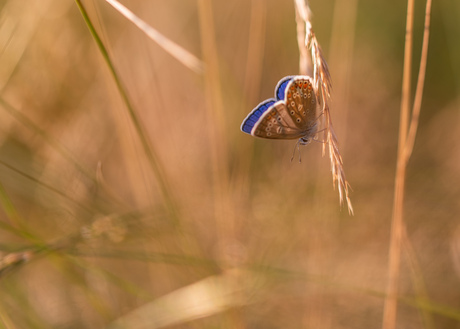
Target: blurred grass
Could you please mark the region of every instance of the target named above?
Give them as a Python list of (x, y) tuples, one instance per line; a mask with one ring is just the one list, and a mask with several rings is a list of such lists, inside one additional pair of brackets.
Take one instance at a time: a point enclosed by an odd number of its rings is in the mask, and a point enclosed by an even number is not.
[[(215, 60), (213, 77), (207, 79), (184, 67), (103, 1), (82, 1), (105, 48), (150, 144), (164, 168), (159, 175), (151, 168), (124, 100), (74, 1), (5, 0), (0, 5), (0, 183), (3, 187), (0, 234), (0, 288), (0, 328), (101, 328), (146, 306), (155, 307), (165, 300), (182, 301), (189, 287), (210, 287), (216, 282), (244, 294), (199, 319), (178, 310), (172, 328), (365, 328), (381, 326), (385, 288), (396, 153), (406, 3), (357, 3), (356, 9), (340, 10), (340, 1), (311, 1), (314, 28), (327, 57), (334, 84), (332, 113), (348, 178), (353, 188), (354, 218), (339, 208), (337, 194), (331, 187), (328, 159), (321, 158), (319, 142), (302, 149), (302, 164), (289, 162), (293, 142), (257, 140), (238, 131), (242, 119), (258, 102), (271, 96), (278, 79), (298, 71), (298, 56), (293, 3), (278, 1), (124, 1), (126, 6), (166, 36), (206, 62)], [(460, 49), (458, 45), (460, 5), (453, 0), (434, 1), (426, 83), (419, 132), (408, 168), (405, 220), (413, 252), (402, 256), (398, 326), (410, 328), (451, 328), (457, 326), (460, 312), (459, 245), (460, 149), (459, 137)], [(424, 3), (416, 6), (413, 82), (417, 72)], [(180, 227), (171, 223), (171, 212), (159, 188), (164, 178), (175, 200), (172, 210), (180, 213)], [(201, 306), (196, 292), (184, 307)], [(418, 298), (417, 280), (423, 280), (426, 296)], [(203, 42), (215, 43), (207, 56)], [(222, 111), (216, 111), (215, 99), (220, 99)], [(423, 310), (431, 314), (431, 326), (424, 316)]]

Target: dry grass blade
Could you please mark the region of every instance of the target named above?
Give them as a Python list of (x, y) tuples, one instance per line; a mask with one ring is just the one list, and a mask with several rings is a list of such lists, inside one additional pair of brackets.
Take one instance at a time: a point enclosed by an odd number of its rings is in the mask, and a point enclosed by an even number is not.
[(190, 321), (209, 316), (219, 314), (233, 307), (241, 306), (247, 303), (246, 296), (253, 286), (254, 282), (252, 276), (239, 270), (233, 270), (217, 276), (211, 276), (202, 280), (181, 288), (155, 300), (129, 313), (118, 319), (107, 328), (109, 329), (134, 328), (138, 329), (145, 328), (161, 328), (190, 322)]
[[(346, 199), (348, 210), (350, 214), (354, 214), (349, 194), (351, 187), (346, 179), (343, 167), (343, 161), (338, 148), (338, 142), (333, 128), (329, 106), (329, 100), (332, 89), (332, 82), (328, 67), (319, 44), (313, 31), (310, 19), (310, 12), (308, 4), (305, 0), (295, 0), (297, 22), (298, 38), (300, 53), (301, 54), (300, 67), (301, 73), (304, 74), (305, 67), (307, 60), (301, 58), (308, 55), (303, 49), (310, 47), (313, 66), (313, 74), (317, 98), (321, 101), (322, 107), (323, 120), (325, 127), (324, 131), (328, 148), (334, 187), (336, 182), (339, 193), (340, 205)], [(323, 145), (323, 156), (325, 152), (326, 144)], [(298, 20), (303, 20), (305, 24), (300, 24)]]
[(200, 74), (203, 72), (203, 65), (202, 61), (192, 54), (160, 33), (138, 17), (132, 12), (117, 1), (115, 0), (105, 0), (110, 4), (129, 20), (145, 33), (160, 46), (172, 56), (184, 65), (193, 71)]

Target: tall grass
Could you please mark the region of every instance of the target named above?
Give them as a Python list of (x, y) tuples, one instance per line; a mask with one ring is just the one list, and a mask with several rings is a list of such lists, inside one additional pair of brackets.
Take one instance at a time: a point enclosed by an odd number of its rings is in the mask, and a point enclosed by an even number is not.
[[(455, 21), (455, 3), (435, 3), (426, 7), (426, 18), (432, 17), (429, 53), (418, 4), (414, 3), (414, 49), (423, 49), (420, 61), (415, 50), (410, 58), (421, 65), (412, 109), (409, 82), (416, 78), (408, 69), (414, 65), (403, 61), (405, 9), (401, 4), (385, 3), (309, 1), (311, 12), (299, 10), (304, 1), (118, 1), (7, 0), (0, 7), (0, 290), (0, 328), (365, 328), (382, 327), (453, 328), (459, 323), (458, 220), (460, 190), (454, 182), (459, 179), (457, 114), (459, 72), (452, 73), (459, 55), (456, 37), (460, 30), (454, 23), (445, 34), (442, 23)], [(239, 131), (240, 122), (259, 101), (272, 96), (276, 82), (285, 75), (311, 73), (322, 87), (335, 132), (329, 129), (329, 143), (313, 143), (302, 149), (302, 163), (290, 162), (292, 142), (253, 139)], [(331, 158), (333, 175), (345, 202), (353, 200), (354, 217), (341, 208), (331, 184)], [(399, 133), (400, 74), (405, 69), (404, 112)], [(332, 147), (330, 160), (321, 156), (323, 146)], [(342, 158), (352, 192), (340, 170)], [(393, 229), (388, 225), (394, 196)], [(129, 10), (121, 14), (117, 2)], [(333, 89), (325, 69), (327, 60)]]
[(408, 237), (404, 234), (405, 228), (403, 219), (405, 182), (407, 165), (412, 152), (419, 120), (427, 60), (431, 10), (431, 0), (427, 0), (426, 6), (423, 43), (420, 64), (419, 75), (415, 97), (414, 106), (412, 110), (412, 121), (410, 117), (411, 74), (413, 39), (413, 26), (414, 4), (413, 0), (408, 0), (406, 31), (403, 81), (399, 132), (397, 166), (395, 184), (395, 191), (393, 208), (391, 237), (389, 255), (389, 278), (388, 282), (383, 321), (383, 329), (391, 329), (396, 327), (396, 318), (398, 287), (398, 282), (400, 278), (400, 259), (403, 243), (403, 239)]

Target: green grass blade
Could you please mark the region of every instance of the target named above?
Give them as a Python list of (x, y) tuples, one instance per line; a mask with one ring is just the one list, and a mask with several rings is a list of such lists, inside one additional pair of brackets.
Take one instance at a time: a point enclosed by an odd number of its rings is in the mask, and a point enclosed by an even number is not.
[(159, 187), (167, 208), (174, 223), (178, 224), (179, 216), (178, 208), (169, 187), (164, 170), (156, 151), (150, 143), (144, 128), (129, 98), (126, 90), (118, 74), (105, 46), (90, 19), (81, 1), (79, 0), (75, 0), (78, 7), (85, 21), (87, 26), (97, 45), (107, 65), (116, 85), (122, 99), (125, 105), (136, 132), (140, 140), (143, 149), (147, 157), (148, 162), (158, 182)]

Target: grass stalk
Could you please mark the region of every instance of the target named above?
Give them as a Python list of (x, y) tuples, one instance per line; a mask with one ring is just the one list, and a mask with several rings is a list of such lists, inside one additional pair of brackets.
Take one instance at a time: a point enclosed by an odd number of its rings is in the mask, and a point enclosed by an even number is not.
[(422, 50), (418, 79), (411, 120), (409, 130), (411, 78), (413, 22), (414, 0), (408, 0), (407, 13), (405, 48), (402, 93), (399, 134), (397, 162), (393, 210), (389, 254), (388, 282), (385, 301), (382, 329), (394, 329), (396, 326), (396, 322), (398, 295), (398, 283), (400, 275), (400, 264), (401, 252), (405, 229), (403, 217), (404, 205), (404, 193), (407, 164), (412, 152), (419, 120), (425, 77), (428, 49), (430, 20), (431, 12), (431, 0), (426, 1), (425, 20)]
[(234, 228), (234, 224), (229, 217), (231, 210), (229, 204), (230, 201), (228, 197), (229, 188), (228, 179), (228, 170), (227, 166), (228, 160), (225, 150), (227, 150), (227, 143), (225, 131), (225, 117), (220, 80), (217, 48), (211, 1), (209, 0), (198, 0), (198, 6), (202, 52), (205, 65), (204, 77), (206, 105), (207, 110), (211, 160), (213, 173), (214, 210), (215, 224), (217, 238), (220, 242), (233, 238)]
[[(70, 196), (66, 193), (46, 183), (45, 183), (38, 179), (26, 173), (21, 171), (5, 162), (1, 160), (0, 159), (0, 164), (9, 169), (24, 177), (29, 180), (35, 183), (61, 197), (84, 210), (85, 211), (90, 215), (93, 211), (84, 204), (76, 200)], [(0, 190), (4, 188), (0, 186)]]
[[(262, 80), (263, 66), (264, 51), (266, 38), (267, 6), (265, 0), (251, 0), (251, 13), (245, 73), (244, 86), (244, 96), (241, 107), (245, 113), (247, 108), (258, 103), (260, 89), (260, 85)], [(239, 196), (240, 200), (249, 200), (249, 191), (248, 178), (254, 154), (253, 149), (255, 143), (249, 143), (249, 139), (244, 139), (245, 142), (241, 142), (240, 155), (238, 158), (238, 170), (244, 178), (236, 182), (234, 190)]]
[(412, 51), (413, 18), (414, 0), (408, 0), (407, 10), (405, 44), (402, 95), (400, 110), (400, 119), (398, 149), (393, 208), (389, 253), (388, 282), (386, 290), (387, 294), (385, 299), (382, 329), (394, 329), (396, 323), (398, 284), (400, 273), (400, 263), (403, 226), (403, 208), (406, 166), (405, 159), (403, 151), (406, 143), (410, 110), (410, 98)]
[(311, 31), (310, 14), (308, 3), (303, 0), (295, 0), (296, 23), (297, 31), (297, 39), (299, 51), (299, 73), (302, 75), (308, 75), (312, 73), (313, 64), (312, 59), (309, 55), (308, 46), (308, 35)]
[[(313, 67), (313, 74), (316, 96), (321, 106), (321, 116), (324, 123), (324, 134), (326, 142), (323, 146), (323, 156), (325, 153), (326, 145), (329, 152), (333, 182), (333, 187), (337, 182), (337, 187), (339, 194), (339, 201), (341, 205), (346, 201), (350, 216), (354, 214), (353, 208), (349, 195), (351, 188), (346, 178), (343, 166), (343, 161), (339, 151), (338, 142), (333, 126), (329, 106), (332, 88), (332, 82), (327, 63), (324, 57), (320, 46), (313, 31), (312, 25), (310, 19), (310, 9), (306, 0), (295, 0), (297, 28), (297, 37), (299, 45), (300, 59), (300, 70), (303, 75), (308, 71), (308, 65), (309, 61), (305, 57), (305, 49), (310, 48), (311, 56), (311, 60)], [(303, 20), (304, 24), (301, 24)]]
[(412, 152), (415, 140), (421, 108), (424, 84), (426, 72), (426, 66), (428, 55), (429, 36), (430, 32), (430, 26), (431, 8), (432, 0), (427, 0), (425, 14), (424, 31), (420, 63), (419, 72), (414, 101), (412, 112), (412, 116), (408, 133), (408, 135), (404, 151), (405, 152), (406, 162), (408, 161)]
[(262, 0), (251, 0), (251, 14), (249, 34), (248, 49), (247, 59), (245, 72), (245, 84), (244, 86), (246, 103), (252, 104), (257, 102), (259, 93), (263, 67), (261, 57), (263, 59), (265, 42), (266, 18), (267, 14), (266, 3)]
[(177, 224), (179, 221), (179, 211), (170, 189), (169, 184), (167, 181), (164, 169), (161, 163), (156, 151), (151, 144), (147, 136), (145, 129), (130, 100), (126, 89), (121, 80), (118, 74), (106, 48), (98, 34), (89, 17), (85, 8), (80, 0), (75, 0), (78, 7), (105, 61), (116, 84), (119, 93), (125, 105), (131, 120), (139, 139), (151, 169), (157, 179), (158, 185), (166, 206), (170, 214), (173, 223)]

